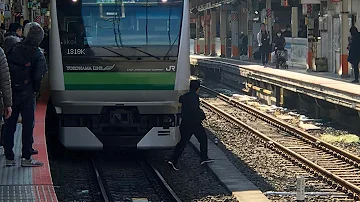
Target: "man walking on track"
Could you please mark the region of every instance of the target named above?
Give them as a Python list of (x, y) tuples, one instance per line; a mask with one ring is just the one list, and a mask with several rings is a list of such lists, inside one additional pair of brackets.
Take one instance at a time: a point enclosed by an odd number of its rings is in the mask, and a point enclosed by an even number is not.
[(208, 154), (207, 148), (208, 150), (207, 136), (203, 126), (202, 127), (202, 122), (206, 117), (204, 112), (200, 108), (200, 103), (199, 98), (198, 91), (200, 87), (200, 82), (197, 80), (192, 80), (190, 83), (190, 91), (179, 98), (179, 102), (182, 103), (181, 121), (180, 128), (181, 138), (180, 142), (176, 145), (174, 153), (172, 159), (167, 162), (175, 171), (179, 170), (176, 165), (180, 157), (191, 137), (193, 133), (198, 140), (200, 144), (201, 158), (201, 164), (212, 162), (213, 160), (208, 158)]

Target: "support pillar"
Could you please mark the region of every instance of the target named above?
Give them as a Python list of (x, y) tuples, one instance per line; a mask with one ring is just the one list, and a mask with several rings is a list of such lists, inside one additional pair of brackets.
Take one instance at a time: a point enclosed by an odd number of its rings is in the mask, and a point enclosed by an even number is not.
[(226, 57), (227, 47), (226, 41), (227, 41), (227, 23), (227, 11), (222, 9), (221, 11), (220, 9), (220, 33), (221, 49), (221, 53), (220, 57)]
[[(271, 42), (273, 38), (272, 35), (272, 17), (271, 13), (268, 17), (267, 15), (266, 26), (267, 24), (266, 28), (269, 33)], [(266, 0), (266, 10), (270, 10), (270, 12), (272, 8), (271, 7), (271, 0)]]
[(210, 53), (210, 17), (209, 12), (210, 11), (206, 10), (205, 9), (204, 14), (205, 29), (204, 34), (205, 42), (204, 55), (209, 55)]
[(248, 12), (247, 19), (248, 22), (246, 28), (247, 26), (248, 43), (248, 58), (249, 60), (253, 58), (253, 6), (252, 1), (254, 0), (248, 0), (247, 5)]
[[(267, 32), (268, 31), (270, 38), (270, 43), (272, 43), (273, 38), (272, 35), (272, 13), (271, 0), (266, 0), (266, 12), (270, 11), (270, 12), (269, 16), (267, 13), (266, 28)], [(271, 60), (271, 50), (268, 55), (268, 58), (270, 62)], [(269, 45), (271, 46), (271, 44)]]
[(216, 55), (215, 46), (216, 29), (217, 19), (216, 14), (217, 14), (215, 9), (211, 9), (213, 10), (210, 10), (210, 17), (211, 15), (210, 20), (210, 54), (211, 56), (215, 56)]
[[(314, 37), (314, 21), (313, 16), (314, 14), (312, 10), (312, 5), (307, 5), (308, 7), (308, 13), (306, 21), (307, 26), (307, 30), (308, 36), (307, 35), (308, 41), (308, 46), (307, 61), (307, 65), (308, 71), (312, 71), (314, 66), (313, 60), (315, 51), (315, 45), (316, 41)], [(310, 12), (309, 10), (310, 8)]]
[(298, 37), (298, 23), (299, 25), (298, 21), (299, 23), (298, 18), (298, 8), (296, 7), (292, 7), (291, 25), (292, 37), (294, 38)]
[(199, 42), (200, 36), (201, 20), (201, 15), (197, 15), (196, 20), (196, 34), (195, 45), (194, 43), (195, 47), (195, 54), (198, 54), (196, 55), (200, 54), (200, 46)]
[(348, 0), (342, 0), (341, 7), (341, 68), (342, 70), (341, 77), (346, 78), (350, 77), (348, 72), (348, 60), (347, 62), (348, 56), (347, 45), (348, 45), (349, 25), (349, 21), (348, 17), (349, 13), (348, 6)]
[(236, 58), (240, 57), (239, 56), (239, 46), (238, 48), (239, 42), (239, 35), (238, 24), (239, 16), (237, 11), (231, 11), (231, 57)]
[(242, 2), (241, 4), (240, 2), (239, 9), (239, 33), (243, 32), (245, 35), (247, 31), (246, 27), (247, 29), (247, 13), (248, 15), (247, 10), (248, 10), (247, 7), (246, 3)]
[[(29, 14), (28, 4), (28, 0), (23, 0), (23, 6), (22, 4), (23, 8), (23, 16), (24, 20), (29, 20), (30, 12)], [(30, 11), (32, 11), (31, 9)]]

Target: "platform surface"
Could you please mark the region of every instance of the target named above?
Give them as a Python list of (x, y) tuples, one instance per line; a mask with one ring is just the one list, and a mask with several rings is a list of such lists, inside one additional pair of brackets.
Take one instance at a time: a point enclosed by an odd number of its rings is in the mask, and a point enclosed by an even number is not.
[(15, 136), (15, 143), (14, 150), (15, 154), (16, 166), (12, 167), (5, 167), (5, 157), (3, 154), (3, 149), (0, 149), (0, 202), (56, 202), (58, 201), (56, 196), (52, 181), (49, 164), (46, 145), (45, 134), (45, 114), (46, 106), (45, 104), (39, 103), (36, 108), (34, 135), (34, 143), (33, 147), (39, 151), (39, 154), (32, 156), (37, 160), (45, 163), (42, 167), (25, 168), (20, 166), (21, 150), (21, 124), (18, 124)]
[(202, 63), (216, 64), (218, 68), (227, 66), (240, 69), (239, 74), (243, 76), (273, 84), (278, 85), (293, 91), (302, 93), (314, 97), (355, 109), (360, 110), (360, 97), (359, 84), (350, 84), (351, 78), (345, 79), (340, 78), (338, 75), (327, 72), (308, 72), (303, 68), (290, 68), (286, 70), (283, 69), (265, 68), (261, 65), (251, 62), (225, 58), (204, 56), (200, 55), (191, 55), (190, 59), (192, 63), (200, 64)]
[[(232, 164), (225, 154), (220, 148), (210, 141), (208, 141), (208, 152), (209, 158), (214, 159), (214, 162), (208, 164), (210, 168), (224, 185), (231, 191), (233, 196), (240, 202), (269, 202), (270, 200), (251, 182)], [(200, 149), (200, 145), (194, 135), (190, 140), (195, 147), (199, 151)]]

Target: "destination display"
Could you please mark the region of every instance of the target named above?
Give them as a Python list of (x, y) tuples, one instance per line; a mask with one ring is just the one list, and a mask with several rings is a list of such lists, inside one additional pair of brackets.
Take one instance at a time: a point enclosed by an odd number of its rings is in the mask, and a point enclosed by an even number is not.
[(93, 65), (78, 65), (74, 64), (64, 65), (64, 72), (176, 72), (176, 66), (166, 64), (158, 66), (151, 65), (146, 65), (142, 64), (141, 67), (133, 64), (119, 64)]
[(101, 4), (108, 4), (123, 3), (135, 3), (135, 0), (96, 0), (96, 3)]
[(119, 4), (126, 3), (124, 4), (129, 3), (138, 3), (147, 2), (149, 3), (158, 2), (161, 0), (82, 0), (82, 4)]

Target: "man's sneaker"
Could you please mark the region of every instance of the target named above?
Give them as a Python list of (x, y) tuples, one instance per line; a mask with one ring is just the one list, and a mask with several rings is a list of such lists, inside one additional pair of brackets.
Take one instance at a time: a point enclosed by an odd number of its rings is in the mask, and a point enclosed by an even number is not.
[(44, 163), (40, 162), (30, 158), (31, 159), (28, 159), (22, 158), (21, 162), (21, 166), (24, 167), (39, 167), (43, 166)]
[(34, 155), (38, 154), (38, 150), (32, 149), (31, 154)]
[(350, 83), (359, 83), (359, 80), (354, 80)]
[(6, 159), (5, 162), (5, 166), (10, 167), (15, 166), (16, 165), (15, 160), (10, 160)]
[(178, 171), (179, 170), (172, 161), (168, 161), (168, 164), (176, 171)]
[(206, 164), (204, 163), (209, 163), (214, 162), (214, 160), (209, 158), (205, 160), (203, 160), (201, 161), (201, 165)]

